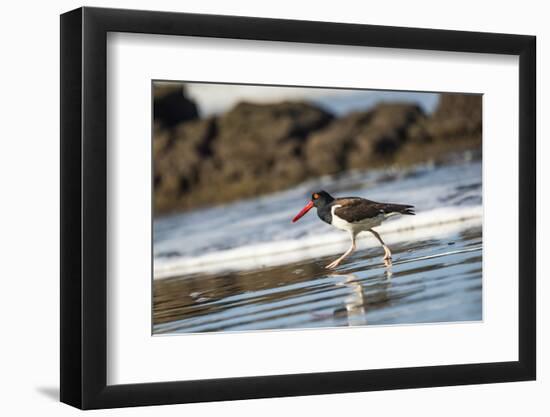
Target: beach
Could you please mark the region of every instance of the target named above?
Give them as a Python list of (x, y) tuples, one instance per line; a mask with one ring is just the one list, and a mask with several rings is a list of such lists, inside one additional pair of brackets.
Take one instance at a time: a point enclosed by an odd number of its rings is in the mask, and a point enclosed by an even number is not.
[[(465, 152), (454, 155), (442, 164), (420, 164), (405, 168), (347, 172), (343, 175), (319, 177), (284, 191), (214, 207), (159, 217), (154, 221), (153, 334), (294, 329), (329, 327), (477, 321), (482, 320), (482, 165), (479, 153)], [(313, 211), (294, 225), (289, 221), (307, 200), (311, 190), (327, 187), (337, 196), (355, 195), (377, 201), (405, 202), (416, 206), (416, 216), (401, 216), (388, 221), (378, 228), (393, 253), (392, 266), (386, 266), (382, 260), (383, 250), (369, 232), (359, 235), (357, 251), (333, 271), (324, 267), (349, 247), (349, 236), (321, 222)]]

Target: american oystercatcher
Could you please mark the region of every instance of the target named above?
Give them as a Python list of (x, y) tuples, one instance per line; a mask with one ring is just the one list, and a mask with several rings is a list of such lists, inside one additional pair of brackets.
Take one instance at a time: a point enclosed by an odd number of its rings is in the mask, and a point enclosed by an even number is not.
[(381, 203), (357, 197), (353, 197), (335, 198), (325, 191), (320, 191), (312, 194), (311, 199), (307, 204), (292, 220), (293, 224), (308, 212), (311, 208), (316, 207), (318, 216), (323, 221), (339, 229), (349, 231), (352, 242), (351, 247), (340, 257), (325, 267), (331, 269), (336, 267), (356, 249), (356, 237), (360, 232), (367, 231), (372, 233), (380, 243), (384, 249), (385, 254), (383, 259), (387, 267), (391, 262), (391, 252), (378, 233), (372, 228), (380, 225), (383, 221), (392, 216), (400, 214), (409, 215), (414, 215), (414, 206), (410, 205), (387, 203)]

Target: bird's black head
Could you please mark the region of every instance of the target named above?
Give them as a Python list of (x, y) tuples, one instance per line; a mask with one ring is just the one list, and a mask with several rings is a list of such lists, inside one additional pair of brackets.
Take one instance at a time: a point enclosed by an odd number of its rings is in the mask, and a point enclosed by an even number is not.
[(329, 193), (323, 190), (316, 192), (314, 192), (311, 197), (311, 200), (316, 208), (320, 208), (325, 206), (326, 205), (331, 203), (334, 199)]
[(320, 191), (312, 194), (311, 199), (307, 204), (292, 220), (293, 223), (300, 219), (304, 215), (312, 208), (315, 207), (319, 209), (325, 206), (335, 199), (331, 196), (325, 191)]

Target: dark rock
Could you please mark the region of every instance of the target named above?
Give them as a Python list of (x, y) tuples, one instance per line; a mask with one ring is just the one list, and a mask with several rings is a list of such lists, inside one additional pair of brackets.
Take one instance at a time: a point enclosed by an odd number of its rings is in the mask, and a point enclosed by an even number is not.
[(434, 119), (441, 119), (459, 117), (471, 120), (480, 120), (482, 115), (482, 94), (476, 94), (444, 93), (442, 92), (438, 106), (433, 115)]
[[(286, 102), (270, 104), (240, 103), (221, 116), (200, 120), (192, 110), (184, 122), (166, 123), (166, 119), (155, 120), (153, 144), (154, 160), (155, 208), (156, 214), (217, 204), (268, 193), (288, 188), (309, 178), (340, 173), (350, 169), (365, 169), (392, 164), (403, 165), (431, 160), (449, 152), (481, 148), (481, 95), (442, 94), (438, 109), (431, 115), (425, 115), (418, 106), (404, 103), (381, 103), (369, 111), (352, 113), (336, 119), (329, 113), (313, 105), (301, 102)], [(155, 101), (169, 96), (176, 91), (166, 91), (156, 97)]]
[(381, 104), (371, 111), (351, 114), (333, 122), (326, 128), (310, 136), (306, 148), (306, 153), (308, 166), (312, 173), (317, 175), (326, 174), (334, 174), (347, 169), (357, 169), (372, 166), (372, 162), (377, 159), (391, 157), (406, 139), (407, 128), (419, 118), (424, 116), (421, 110), (418, 106), (406, 104)]
[(306, 171), (300, 162), (304, 144), (308, 135), (312, 132), (325, 126), (332, 120), (332, 115), (312, 105), (298, 102), (285, 102), (276, 104), (260, 104), (240, 103), (219, 119), (218, 134), (212, 147), (213, 163), (205, 177), (208, 181), (224, 184), (225, 191), (220, 189), (220, 193), (230, 193), (237, 188), (250, 197), (258, 192), (268, 192), (293, 184), (306, 177)]
[(164, 128), (171, 128), (182, 122), (197, 119), (199, 115), (197, 107), (195, 103), (185, 95), (185, 89), (180, 85), (161, 84), (163, 85), (154, 87), (155, 94), (153, 106), (154, 120)]
[[(199, 180), (199, 171), (204, 159), (210, 155), (210, 147), (216, 131), (216, 121), (213, 117), (203, 120), (192, 121), (180, 125), (172, 131), (170, 138), (163, 147), (154, 145), (154, 170), (155, 192), (155, 205), (158, 210), (163, 211), (180, 201), (183, 196), (188, 195), (194, 190)], [(165, 141), (166, 131), (161, 131), (153, 138), (154, 144)]]
[(153, 155), (156, 156), (161, 154), (166, 151), (170, 142), (171, 136), (169, 131), (161, 128), (159, 124), (155, 124), (153, 134)]
[(274, 104), (260, 104), (240, 103), (218, 119), (199, 120), (183, 123), (173, 129), (167, 144), (161, 130), (155, 136), (155, 207), (160, 212), (177, 208), (186, 208), (204, 204), (213, 204), (278, 190), (293, 185), (307, 178), (307, 170), (302, 160), (303, 146), (309, 133), (325, 126), (332, 120), (332, 115), (312, 105), (298, 102), (285, 102)]
[(380, 165), (381, 162), (393, 157), (407, 139), (407, 132), (408, 128), (424, 115), (419, 106), (408, 104), (398, 104), (382, 104), (378, 106), (372, 111), (373, 115), (369, 123), (354, 140), (348, 156), (346, 167), (349, 169), (361, 169), (373, 166)]
[(336, 120), (324, 129), (310, 135), (305, 148), (305, 154), (309, 171), (314, 175), (335, 174), (345, 169), (350, 148), (355, 139), (368, 125), (372, 118), (373, 112), (366, 112), (362, 113), (353, 113)]
[(436, 141), (461, 140), (467, 138), (478, 137), (481, 141), (482, 121), (482, 95), (464, 94), (445, 93), (441, 95), (439, 104), (433, 115), (429, 118), (414, 126), (412, 126), (408, 133), (412, 141), (417, 141), (421, 143)]

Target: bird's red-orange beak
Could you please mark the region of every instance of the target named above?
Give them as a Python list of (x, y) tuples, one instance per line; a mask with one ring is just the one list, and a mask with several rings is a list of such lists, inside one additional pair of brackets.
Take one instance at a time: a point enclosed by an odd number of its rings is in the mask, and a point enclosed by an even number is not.
[(305, 207), (292, 219), (292, 223), (296, 222), (298, 220), (308, 212), (314, 205), (313, 201), (309, 201)]

